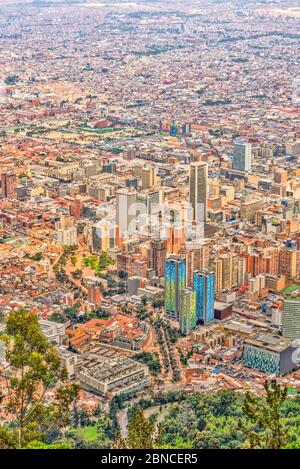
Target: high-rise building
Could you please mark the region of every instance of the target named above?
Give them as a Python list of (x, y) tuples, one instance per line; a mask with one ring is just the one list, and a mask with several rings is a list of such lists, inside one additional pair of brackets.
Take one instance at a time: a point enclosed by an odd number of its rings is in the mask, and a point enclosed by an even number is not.
[(186, 262), (186, 283), (187, 287), (193, 287), (193, 281), (194, 271), (199, 270), (207, 269), (209, 265), (209, 247), (210, 246), (206, 245), (187, 244), (181, 248), (178, 254), (185, 258)]
[[(159, 208), (163, 201), (163, 191), (160, 187), (152, 190), (150, 189), (144, 191), (137, 194), (136, 198), (137, 206), (137, 210), (138, 214), (145, 214), (154, 216), (158, 215)], [(149, 220), (153, 223), (155, 220)]]
[(266, 279), (264, 274), (258, 274), (257, 276), (250, 278), (249, 278), (248, 282), (249, 288), (248, 292), (249, 298), (253, 299), (257, 299), (263, 296), (267, 293), (266, 286)]
[(165, 307), (166, 313), (170, 318), (179, 320), (180, 302), (180, 291), (186, 287), (186, 260), (173, 256), (166, 260), (165, 287)]
[(154, 166), (146, 166), (137, 170), (137, 175), (141, 177), (142, 184), (142, 188), (152, 188), (157, 185), (158, 181), (158, 179), (156, 173), (156, 167)]
[(72, 246), (77, 244), (77, 229), (74, 223), (74, 218), (70, 216), (62, 216), (55, 226), (56, 228), (56, 235), (58, 244), (62, 246)]
[(193, 220), (199, 223), (204, 223), (207, 219), (207, 209), (208, 187), (208, 164), (205, 162), (194, 162), (190, 164), (189, 187), (189, 201), (192, 206), (193, 210)]
[(234, 142), (233, 159), (233, 163), (232, 165), (233, 169), (245, 172), (247, 172), (251, 170), (251, 144), (245, 141), (241, 140)]
[(281, 169), (276, 169), (274, 172), (274, 180), (276, 183), (283, 184), (287, 182), (288, 180), (288, 173), (286, 170), (279, 168)]
[(292, 338), (300, 341), (300, 299), (296, 298), (294, 299), (286, 299), (284, 302), (283, 320), (283, 324), (282, 335), (285, 337)]
[(92, 252), (106, 252), (110, 249), (115, 247), (117, 235), (116, 230), (116, 226), (113, 224), (102, 220), (92, 226)]
[(136, 231), (136, 191), (128, 189), (120, 189), (116, 191), (116, 222), (119, 228), (120, 238), (126, 238), (132, 234)]
[(216, 258), (214, 263), (215, 279), (215, 283), (216, 291), (219, 291), (227, 289), (228, 290), (238, 285), (239, 263), (239, 256), (235, 253), (230, 252), (220, 255)]
[(285, 247), (280, 250), (279, 259), (279, 272), (289, 278), (299, 278), (300, 274), (300, 250), (292, 249)]
[(181, 291), (180, 298), (180, 311), (179, 316), (180, 330), (182, 334), (189, 335), (191, 331), (195, 328), (197, 324), (196, 315), (196, 293), (190, 288), (186, 288)]
[(99, 306), (101, 302), (101, 293), (100, 286), (98, 285), (92, 285), (88, 286), (88, 302), (94, 305), (95, 306)]
[(2, 197), (5, 198), (12, 199), (16, 199), (17, 195), (16, 190), (16, 177), (15, 173), (11, 172), (1, 173), (1, 189)]
[(75, 226), (64, 229), (58, 229), (57, 232), (57, 241), (60, 246), (73, 246), (77, 244), (77, 231)]
[(196, 294), (196, 311), (197, 321), (205, 325), (213, 321), (214, 319), (214, 293), (215, 289), (214, 282), (214, 272), (207, 270), (194, 272), (194, 290)]
[(166, 240), (162, 240), (158, 239), (159, 240), (152, 240), (151, 243), (151, 268), (153, 268), (154, 269), (157, 276), (160, 277), (164, 276), (165, 274), (166, 256), (167, 252), (167, 244)]
[(245, 284), (246, 280), (246, 263), (247, 265), (246, 258), (244, 257), (239, 257), (238, 260), (238, 285), (241, 286)]
[(164, 227), (165, 231), (166, 238), (167, 244), (167, 250), (168, 254), (178, 254), (181, 249), (182, 245), (184, 245), (186, 241), (186, 227), (183, 225), (176, 226), (176, 222), (174, 225), (172, 222), (167, 222)]

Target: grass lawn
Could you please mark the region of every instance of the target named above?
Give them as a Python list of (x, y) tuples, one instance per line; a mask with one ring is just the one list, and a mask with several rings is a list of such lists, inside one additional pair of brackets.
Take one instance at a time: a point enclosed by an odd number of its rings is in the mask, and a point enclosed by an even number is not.
[(88, 132), (92, 133), (101, 134), (111, 132), (117, 132), (122, 130), (126, 130), (123, 128), (98, 128), (100, 129), (94, 128), (87, 128), (84, 127), (80, 128), (75, 129), (80, 132)]
[(300, 286), (296, 284), (293, 284), (289, 285), (289, 286), (285, 288), (280, 291), (281, 294), (294, 292), (295, 291), (299, 289), (300, 289)]
[(89, 441), (96, 441), (98, 436), (96, 426), (86, 426), (88, 427), (84, 427), (72, 430), (78, 435), (81, 436), (84, 440)]

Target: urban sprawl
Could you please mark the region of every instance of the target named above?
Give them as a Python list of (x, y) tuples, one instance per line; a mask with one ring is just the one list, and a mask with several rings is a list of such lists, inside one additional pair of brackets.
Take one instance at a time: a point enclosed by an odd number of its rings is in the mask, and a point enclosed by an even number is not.
[[(80, 383), (78, 406), (91, 413), (100, 406), (107, 412), (113, 398), (125, 394), (134, 399), (175, 391), (190, 393), (232, 390), (244, 393), (249, 389), (257, 395), (263, 394), (265, 380), (273, 377), (292, 394), (300, 390), (300, 204), (300, 70), (299, 65), (300, 9), (294, 1), (270, 3), (227, 1), (124, 2), (44, 1), (0, 2), (0, 332), (5, 335), (7, 319), (11, 312), (26, 309), (37, 315), (41, 331), (55, 347), (68, 374), (68, 381)], [(5, 341), (0, 341), (0, 363), (6, 364)], [(13, 414), (0, 412), (1, 423), (13, 420)], [(54, 397), (55, 384), (45, 392), (49, 403)], [(0, 387), (5, 393), (7, 376), (0, 374)]]

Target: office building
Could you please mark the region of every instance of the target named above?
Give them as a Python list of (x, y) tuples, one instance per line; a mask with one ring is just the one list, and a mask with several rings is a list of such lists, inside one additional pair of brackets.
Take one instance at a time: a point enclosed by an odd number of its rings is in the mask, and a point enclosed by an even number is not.
[(169, 258), (166, 262), (165, 285), (165, 306), (166, 314), (172, 319), (179, 319), (180, 303), (180, 291), (186, 287), (186, 264), (185, 260), (174, 256)]
[(99, 363), (94, 366), (90, 366), (88, 362), (84, 363), (79, 373), (79, 381), (82, 387), (86, 389), (103, 395), (112, 397), (119, 394), (133, 392), (140, 390), (149, 385), (150, 381), (148, 368), (144, 365), (130, 358), (122, 356), (118, 356), (118, 357)]
[(185, 335), (189, 335), (193, 329), (197, 326), (196, 313), (196, 293), (190, 288), (186, 288), (181, 291), (180, 298), (180, 312), (179, 317), (180, 329), (181, 333)]
[(239, 261), (239, 256), (235, 253), (229, 252), (218, 256), (213, 263), (214, 264), (215, 280), (215, 285), (216, 291), (228, 290), (238, 285)]
[(267, 373), (267, 374), (272, 375), (281, 376), (291, 371), (296, 367), (295, 358), (295, 353), (296, 349), (293, 345), (292, 340), (275, 335), (266, 334), (264, 335), (259, 335), (253, 338), (248, 338), (244, 340), (243, 361), (244, 366)]
[(193, 209), (193, 220), (198, 223), (202, 223), (206, 222), (207, 218), (207, 209), (208, 187), (208, 164), (205, 162), (194, 162), (190, 164), (189, 187), (189, 200), (191, 205)]
[(56, 322), (43, 319), (39, 319), (39, 325), (40, 329), (43, 334), (48, 340), (50, 343), (54, 344), (61, 345), (66, 342), (67, 338), (67, 336), (65, 332), (66, 326), (66, 324), (56, 323)]
[(283, 324), (282, 335), (289, 338), (300, 340), (300, 298), (296, 298), (294, 299), (286, 299), (284, 302), (283, 320)]
[(240, 171), (247, 172), (251, 170), (251, 144), (245, 141), (241, 140), (239, 141), (235, 141), (234, 144), (233, 156), (233, 160), (232, 169)]
[(92, 226), (92, 252), (106, 252), (110, 249), (115, 247), (117, 239), (117, 233), (116, 226), (108, 222), (100, 221)]
[(210, 250), (208, 245), (197, 245), (192, 243), (190, 244), (187, 243), (181, 247), (178, 253), (183, 258), (185, 258), (186, 262), (186, 283), (187, 287), (193, 287), (193, 281), (194, 271), (199, 270), (207, 269), (209, 265), (209, 254)]
[(232, 305), (224, 302), (215, 301), (214, 304), (214, 318), (217, 320), (223, 320), (229, 318), (232, 314)]
[(142, 184), (142, 188), (151, 188), (157, 185), (158, 181), (158, 179), (156, 173), (156, 167), (154, 166), (145, 166), (144, 168), (140, 168), (137, 170), (137, 174), (141, 179)]
[(151, 254), (150, 252), (151, 260), (151, 266), (155, 271), (156, 276), (161, 277), (165, 275), (166, 256), (167, 250), (167, 244), (166, 240), (162, 240), (158, 239), (159, 240), (152, 240), (151, 243)]
[(101, 290), (99, 285), (91, 285), (89, 286), (88, 287), (88, 302), (94, 305), (95, 306), (99, 306), (101, 302)]
[(76, 245), (77, 241), (77, 231), (76, 227), (74, 223), (74, 218), (70, 216), (62, 216), (55, 226), (56, 228), (56, 233), (57, 243), (61, 246), (71, 246)]
[(77, 231), (75, 226), (64, 229), (58, 229), (57, 232), (57, 241), (60, 246), (73, 246), (77, 244)]
[(16, 199), (17, 195), (16, 188), (16, 177), (14, 173), (12, 172), (9, 172), (1, 174), (1, 190), (2, 196), (3, 198), (12, 199)]
[(288, 278), (300, 278), (300, 251), (295, 249), (291, 249), (287, 247), (283, 247), (280, 251), (279, 258), (279, 273), (284, 275)]
[(213, 321), (214, 319), (214, 293), (215, 289), (214, 282), (214, 274), (212, 271), (204, 270), (194, 272), (194, 289), (196, 293), (196, 311), (197, 321), (205, 325)]
[(116, 191), (116, 222), (119, 228), (120, 237), (125, 239), (136, 231), (136, 191), (128, 189), (120, 189)]

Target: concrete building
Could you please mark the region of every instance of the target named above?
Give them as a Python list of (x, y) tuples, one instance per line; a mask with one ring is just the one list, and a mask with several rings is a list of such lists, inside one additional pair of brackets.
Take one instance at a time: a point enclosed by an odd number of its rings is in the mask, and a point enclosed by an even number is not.
[(65, 368), (67, 372), (70, 379), (72, 379), (76, 377), (76, 369), (78, 361), (78, 354), (71, 352), (66, 348), (62, 346), (60, 346), (55, 349), (58, 351), (61, 363)]
[(284, 301), (283, 322), (283, 328), (282, 333), (284, 337), (292, 338), (295, 339), (300, 340), (300, 298), (296, 299), (287, 299)]
[(161, 240), (157, 239), (159, 240), (152, 240), (151, 243), (151, 266), (155, 271), (156, 275), (159, 277), (163, 277), (165, 274), (166, 257), (167, 251), (167, 244), (166, 240)]
[(112, 396), (128, 392), (140, 390), (148, 386), (150, 382), (148, 368), (144, 365), (134, 360), (123, 356), (120, 356), (108, 362), (100, 363), (93, 367), (83, 366), (79, 373), (79, 381), (82, 386), (87, 389), (106, 396)]
[(101, 290), (99, 285), (89, 285), (88, 288), (88, 302), (95, 306), (95, 307), (100, 305), (101, 303)]
[(208, 187), (208, 164), (205, 162), (194, 162), (190, 164), (189, 187), (189, 201), (192, 206), (193, 210), (193, 220), (199, 223), (204, 223), (207, 219), (207, 209)]
[(295, 348), (293, 345), (292, 340), (275, 335), (266, 334), (245, 339), (244, 343), (243, 360), (244, 366), (264, 372), (271, 375), (281, 376), (293, 370), (296, 366), (294, 358)]
[(68, 246), (72, 246), (77, 244), (77, 231), (76, 227), (74, 223), (74, 218), (69, 216), (62, 216), (55, 226), (56, 228), (56, 236), (58, 244), (61, 246), (67, 245)]
[(67, 326), (66, 324), (62, 324), (47, 320), (43, 319), (39, 319), (39, 324), (41, 331), (49, 341), (49, 342), (61, 345), (65, 342), (66, 342), (67, 337), (65, 333), (65, 329)]
[(7, 172), (1, 174), (1, 193), (3, 198), (12, 199), (16, 199), (17, 195), (16, 178), (16, 176), (14, 172)]
[(251, 170), (251, 144), (241, 140), (242, 141), (235, 141), (234, 144), (233, 156), (233, 160), (232, 169), (240, 171), (247, 172)]
[(215, 281), (215, 287), (216, 291), (220, 291), (226, 289), (230, 289), (238, 285), (239, 261), (239, 256), (235, 253), (228, 252), (224, 254), (220, 255), (216, 258), (214, 263)]
[(115, 247), (117, 238), (117, 233), (116, 226), (108, 222), (100, 221), (93, 225), (91, 233), (92, 235), (92, 252), (106, 252), (110, 249)]
[(120, 237), (125, 239), (136, 231), (136, 191), (127, 189), (120, 189), (116, 191), (116, 224), (118, 225)]

